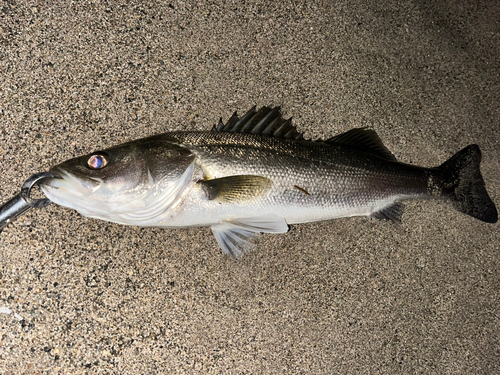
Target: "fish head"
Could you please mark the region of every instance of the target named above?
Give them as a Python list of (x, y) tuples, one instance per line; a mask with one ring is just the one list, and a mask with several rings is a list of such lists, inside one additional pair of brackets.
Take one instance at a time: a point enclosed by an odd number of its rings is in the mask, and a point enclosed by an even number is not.
[[(130, 142), (107, 149), (71, 159), (53, 167), (48, 171), (55, 177), (42, 180), (41, 188), (47, 197), (57, 204), (75, 209), (83, 215), (126, 224), (141, 225), (141, 223), (129, 222), (128, 216), (143, 213), (144, 218), (151, 219), (160, 207), (164, 212), (170, 206), (190, 181), (195, 157), (193, 153), (181, 145), (174, 139), (164, 136), (155, 136)], [(150, 207), (155, 206), (155, 211)]]

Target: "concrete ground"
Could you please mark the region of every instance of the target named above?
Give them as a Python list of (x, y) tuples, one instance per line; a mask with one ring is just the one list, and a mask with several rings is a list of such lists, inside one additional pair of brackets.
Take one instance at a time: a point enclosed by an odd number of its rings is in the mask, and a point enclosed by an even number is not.
[[(0, 235), (0, 374), (284, 374), (500, 374), (499, 227), (470, 218), (440, 202), (409, 203), (401, 224), (356, 218), (292, 226), (288, 234), (259, 236), (258, 250), (236, 261), (221, 253), (209, 228), (173, 230), (126, 227), (82, 217), (73, 211), (53, 205), (23, 216)], [(309, 139), (326, 138), (355, 127), (372, 126), (401, 161), (424, 166), (438, 165), (466, 145), (477, 142), (483, 153), (482, 171), (492, 199), (500, 204), (500, 2), (488, 1), (241, 1), (7, 1), (0, 2), (0, 114), (1, 202), (16, 194), (26, 178), (68, 158), (133, 139), (174, 130), (208, 130), (218, 119), (257, 105), (279, 105)]]

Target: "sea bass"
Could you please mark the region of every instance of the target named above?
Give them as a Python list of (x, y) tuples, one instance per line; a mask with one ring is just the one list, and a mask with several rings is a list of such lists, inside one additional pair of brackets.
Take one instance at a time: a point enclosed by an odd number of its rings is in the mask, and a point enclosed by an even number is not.
[(241, 118), (235, 113), (225, 125), (221, 121), (210, 131), (172, 132), (133, 141), (69, 160), (50, 169), (53, 178), (44, 179), (41, 188), (48, 199), (60, 205), (75, 209), (82, 215), (127, 225), (173, 228), (199, 226), (209, 226), (223, 251), (232, 256), (239, 257), (252, 247), (248, 237), (257, 232), (282, 233), (292, 224), (356, 216), (400, 220), (405, 200), (439, 198), (452, 204), (457, 210), (488, 223), (496, 223), (498, 216), (496, 207), (488, 195), (479, 169), (481, 154), (478, 145), (469, 145), (438, 167), (424, 168), (398, 162), (373, 130), (365, 128), (354, 129), (324, 141), (305, 141), (289, 120), (282, 119), (279, 108), (262, 107), (258, 112), (254, 107)]

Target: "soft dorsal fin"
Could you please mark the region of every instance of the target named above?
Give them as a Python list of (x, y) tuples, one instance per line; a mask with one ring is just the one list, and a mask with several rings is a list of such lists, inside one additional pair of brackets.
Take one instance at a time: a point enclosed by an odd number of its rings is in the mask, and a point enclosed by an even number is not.
[(257, 112), (255, 105), (240, 119), (236, 113), (236, 111), (224, 126), (221, 118), (219, 123), (213, 127), (212, 131), (219, 132), (245, 133), (269, 135), (278, 138), (282, 138), (298, 140), (303, 140), (303, 136), (296, 129), (291, 123), (291, 119), (286, 120), (281, 116), (280, 107), (271, 108), (267, 107), (263, 107)]
[(326, 143), (344, 145), (361, 151), (370, 153), (378, 156), (381, 158), (391, 161), (396, 161), (395, 157), (387, 148), (374, 130), (366, 128), (356, 128), (331, 138), (326, 141)]

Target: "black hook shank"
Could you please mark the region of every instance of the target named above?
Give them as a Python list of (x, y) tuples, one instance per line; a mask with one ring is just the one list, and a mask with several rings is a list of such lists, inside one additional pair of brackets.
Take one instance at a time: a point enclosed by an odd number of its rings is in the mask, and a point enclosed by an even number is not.
[(36, 199), (30, 197), (31, 191), (34, 186), (38, 184), (38, 182), (44, 178), (53, 177), (53, 175), (47, 172), (41, 172), (33, 175), (26, 180), (21, 189), (21, 193), (17, 195), (0, 207), (0, 232), (9, 224), (32, 208), (40, 208), (48, 205), (52, 202), (48, 198)]

